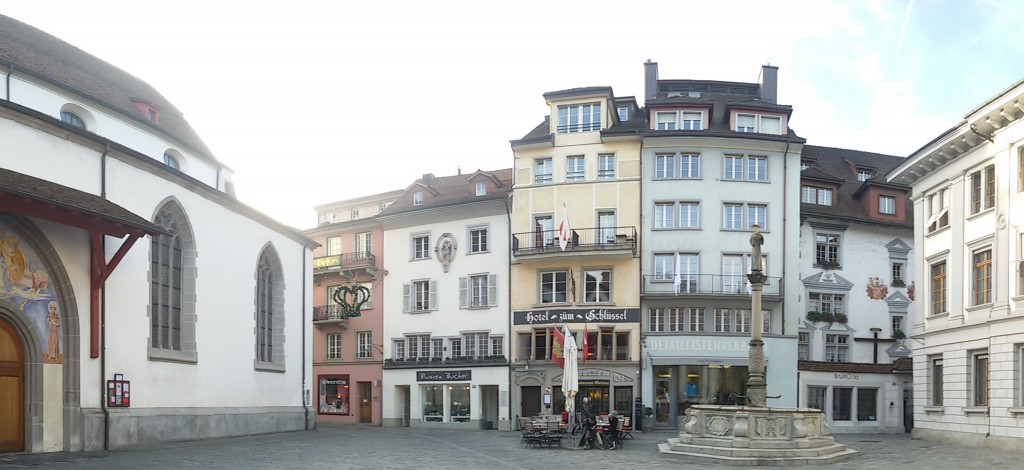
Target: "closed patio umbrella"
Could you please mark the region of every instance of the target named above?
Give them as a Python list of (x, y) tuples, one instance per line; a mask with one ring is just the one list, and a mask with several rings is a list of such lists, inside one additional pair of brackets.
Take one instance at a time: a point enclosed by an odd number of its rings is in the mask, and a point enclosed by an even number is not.
[(566, 411), (569, 411), (569, 423), (567, 423), (570, 430), (575, 422), (575, 416), (574, 412), (575, 404), (575, 397), (579, 390), (578, 369), (577, 362), (578, 352), (578, 348), (574, 339), (570, 331), (566, 327), (565, 332), (565, 339), (563, 348), (564, 366), (562, 377), (562, 391), (565, 397)]

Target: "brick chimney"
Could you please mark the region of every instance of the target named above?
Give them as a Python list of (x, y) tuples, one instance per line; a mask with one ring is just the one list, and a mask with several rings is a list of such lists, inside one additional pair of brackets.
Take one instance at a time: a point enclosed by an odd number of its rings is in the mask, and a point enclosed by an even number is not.
[(658, 91), (658, 64), (648, 59), (644, 64), (644, 71), (645, 75), (644, 80), (644, 84), (645, 88), (644, 92), (644, 105), (646, 105), (646, 101), (656, 96)]
[(435, 176), (431, 173), (426, 173), (428, 174), (423, 174), (421, 180), (424, 184), (429, 186), (433, 181), (434, 177)]
[(760, 81), (760, 90), (759, 90), (761, 99), (773, 103), (777, 103), (777, 77), (778, 67), (767, 65), (762, 66)]

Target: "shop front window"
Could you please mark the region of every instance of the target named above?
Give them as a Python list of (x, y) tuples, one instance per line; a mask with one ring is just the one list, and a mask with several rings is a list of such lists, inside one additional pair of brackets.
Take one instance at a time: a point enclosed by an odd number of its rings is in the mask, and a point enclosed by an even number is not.
[(318, 376), (319, 386), (319, 406), (318, 410), (319, 414), (349, 415), (349, 375), (334, 375), (330, 376)]
[(748, 368), (744, 366), (722, 365), (715, 364), (711, 365), (684, 365), (676, 367), (674, 386), (674, 400), (675, 415), (684, 415), (690, 406), (701, 404), (744, 405), (746, 401), (746, 384), (748, 377)]
[(444, 417), (444, 390), (442, 385), (428, 385), (423, 388), (423, 420), (427, 422), (442, 422)]
[(469, 422), (471, 406), (470, 399), (470, 384), (448, 385), (451, 416), (451, 422)]

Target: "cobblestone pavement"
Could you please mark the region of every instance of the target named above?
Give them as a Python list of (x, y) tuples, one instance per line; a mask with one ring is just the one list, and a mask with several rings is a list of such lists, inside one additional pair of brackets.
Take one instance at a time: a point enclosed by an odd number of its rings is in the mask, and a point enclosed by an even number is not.
[[(0, 468), (137, 469), (173, 469), (192, 468), (215, 469), (289, 469), (312, 468), (351, 469), (469, 469), (662, 468), (738, 469), (742, 467), (688, 463), (663, 457), (656, 450), (656, 445), (676, 436), (674, 432), (637, 433), (621, 450), (584, 450), (571, 446), (567, 440), (564, 448), (530, 448), (523, 446), (518, 432), (432, 430), (363, 426), (320, 426), (318, 430), (235, 438), (173, 443), (106, 452), (93, 452), (30, 454), (0, 454)], [(956, 469), (1023, 468), (1024, 454), (912, 440), (908, 435), (839, 435), (838, 441), (861, 452), (851, 460), (818, 468), (839, 469)]]

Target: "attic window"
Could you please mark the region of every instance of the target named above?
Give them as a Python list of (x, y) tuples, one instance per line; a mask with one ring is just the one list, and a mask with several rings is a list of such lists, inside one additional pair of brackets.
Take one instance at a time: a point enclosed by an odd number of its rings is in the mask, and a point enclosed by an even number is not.
[(475, 195), (478, 196), (482, 196), (487, 194), (487, 192), (486, 183), (482, 182), (477, 182), (475, 186)]
[(163, 157), (164, 164), (176, 170), (180, 170), (180, 165), (177, 159), (173, 156), (169, 154), (165, 153)]
[(870, 179), (873, 175), (873, 170), (868, 168), (857, 168), (857, 180), (862, 182)]
[(412, 198), (412, 202), (414, 206), (418, 206), (423, 204), (423, 193), (421, 192), (415, 192)]
[(62, 111), (60, 115), (63, 122), (82, 129), (86, 129), (84, 121), (77, 115), (71, 112), (66, 111)]
[(802, 160), (801, 161), (801, 171), (815, 166), (816, 165), (816, 161), (808, 159), (804, 159)]
[(618, 107), (617, 112), (618, 112), (618, 116), (620, 121), (624, 122), (629, 120), (629, 108), (627, 107)]

